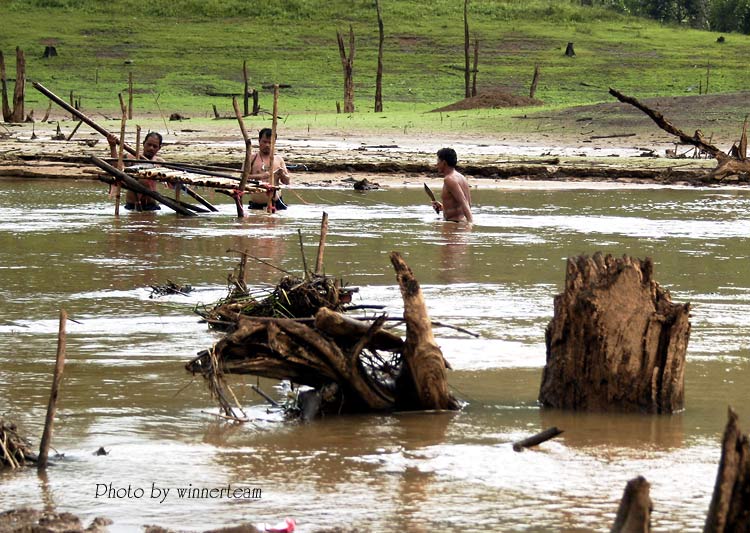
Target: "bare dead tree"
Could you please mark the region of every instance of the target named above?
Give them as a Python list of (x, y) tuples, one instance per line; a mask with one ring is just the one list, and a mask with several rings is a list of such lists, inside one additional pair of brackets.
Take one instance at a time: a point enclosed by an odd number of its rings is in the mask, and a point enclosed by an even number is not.
[(377, 66), (376, 81), (375, 104), (375, 112), (383, 112), (382, 97), (382, 81), (383, 59), (384, 31), (384, 27), (379, 0), (375, 1), (378, 21), (379, 35), (378, 60)]
[(7, 82), (5, 65), (3, 53), (0, 50), (0, 80), (2, 87), (2, 110), (3, 120), (6, 122), (10, 122), (11, 116), (11, 111), (9, 105), (8, 99)]
[(469, 51), (470, 47), (469, 36), (468, 11), (468, 0), (464, 0), (464, 36), (465, 40), (464, 44), (465, 58), (465, 97), (471, 97), (470, 76), (470, 55)]
[(475, 38), (474, 45), (474, 53), (472, 75), (473, 73), (472, 80), (472, 87), (471, 96), (477, 96), (477, 88), (476, 81), (478, 69), (478, 58), (479, 40)]
[(12, 110), (9, 104), (6, 72), (3, 53), (0, 51), (0, 81), (2, 85), (2, 108), (3, 120), (6, 122), (20, 123), (24, 121), (25, 67), (25, 60), (23, 51), (18, 46), (16, 49), (16, 77)]
[(534, 98), (537, 87), (540, 72), (539, 65), (536, 65), (535, 67), (531, 85), (529, 95), (530, 98)]
[(247, 116), (250, 114), (249, 105), (249, 81), (247, 69), (247, 61), (243, 59), (243, 77), (244, 81), (243, 102), (243, 116)]
[(13, 102), (13, 113), (12, 111), (11, 121), (15, 123), (20, 123), (24, 121), (25, 117), (24, 110), (25, 80), (25, 60), (23, 51), (18, 46), (16, 49), (16, 78)]
[(353, 64), (355, 52), (353, 27), (350, 24), (349, 37), (349, 51), (347, 55), (344, 45), (343, 37), (337, 30), (337, 38), (344, 76), (344, 113), (350, 113), (354, 112), (354, 95), (353, 72)]

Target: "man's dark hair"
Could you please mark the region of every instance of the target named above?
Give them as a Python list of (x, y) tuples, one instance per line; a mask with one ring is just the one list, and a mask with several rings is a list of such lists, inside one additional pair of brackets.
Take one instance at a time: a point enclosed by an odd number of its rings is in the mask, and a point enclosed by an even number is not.
[(272, 134), (272, 129), (270, 128), (263, 128), (259, 131), (258, 138), (259, 142), (263, 137), (268, 137), (270, 138)]
[(446, 162), (450, 167), (455, 168), (457, 164), (457, 155), (454, 149), (450, 148), (443, 148), (437, 151), (437, 157), (441, 160)]
[(144, 139), (143, 143), (145, 144), (150, 137), (154, 137), (158, 140), (160, 148), (162, 146), (163, 140), (162, 135), (157, 132), (153, 131), (148, 133)]

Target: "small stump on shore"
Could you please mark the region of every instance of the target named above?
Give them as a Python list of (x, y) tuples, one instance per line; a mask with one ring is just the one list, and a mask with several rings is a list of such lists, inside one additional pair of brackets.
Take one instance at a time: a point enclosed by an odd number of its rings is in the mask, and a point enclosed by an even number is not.
[(543, 406), (576, 410), (672, 413), (683, 408), (685, 359), (690, 330), (689, 316), (690, 304), (673, 304), (669, 294), (652, 279), (653, 263), (651, 259), (616, 258), (596, 253), (593, 257), (583, 256), (568, 259), (564, 292), (555, 297), (553, 318), (545, 332), (547, 359), (541, 383), (539, 399)]

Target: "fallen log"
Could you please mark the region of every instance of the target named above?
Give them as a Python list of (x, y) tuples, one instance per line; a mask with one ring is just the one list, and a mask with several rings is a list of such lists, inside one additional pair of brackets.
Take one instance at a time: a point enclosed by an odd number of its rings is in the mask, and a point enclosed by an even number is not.
[(512, 446), (514, 451), (518, 452), (522, 451), (526, 448), (536, 446), (558, 436), (564, 432), (556, 427), (551, 427), (545, 430), (525, 439), (515, 442)]
[(738, 423), (738, 417), (735, 411), (729, 406), (728, 413), (728, 419), (722, 441), (722, 451), (714, 490), (704, 527), (704, 533), (750, 532), (750, 435), (741, 433)]
[(653, 509), (653, 505), (649, 495), (650, 489), (650, 485), (644, 477), (638, 476), (627, 483), (612, 527), (609, 533), (649, 533), (651, 529), (650, 517)]
[[(750, 164), (742, 150), (738, 150), (736, 155), (726, 153), (705, 140), (701, 131), (697, 129), (693, 135), (689, 135), (673, 125), (660, 113), (650, 108), (636, 99), (621, 93), (614, 89), (610, 88), (609, 93), (622, 102), (632, 105), (646, 114), (663, 130), (679, 138), (682, 142), (696, 147), (703, 152), (709, 154), (717, 160), (717, 167), (707, 175), (712, 179), (720, 180), (730, 175), (737, 174), (750, 174)], [(747, 142), (746, 123), (741, 136), (740, 146), (746, 146)]]
[(690, 330), (689, 316), (690, 304), (673, 304), (668, 292), (652, 279), (653, 263), (651, 259), (616, 258), (596, 253), (593, 257), (583, 256), (568, 259), (564, 292), (554, 298), (554, 316), (545, 330), (547, 357), (538, 398), (543, 406), (578, 410), (671, 413), (683, 408), (685, 360)]

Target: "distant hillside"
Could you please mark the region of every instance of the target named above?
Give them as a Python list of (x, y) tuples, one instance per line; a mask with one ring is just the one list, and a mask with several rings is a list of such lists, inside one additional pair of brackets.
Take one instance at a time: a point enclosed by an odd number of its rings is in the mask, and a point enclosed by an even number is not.
[[(161, 107), (205, 117), (215, 104), (221, 113), (231, 112), (231, 95), (243, 92), (242, 63), (246, 59), (252, 86), (261, 89), (261, 106), (270, 108), (268, 86), (274, 82), (290, 86), (281, 91), (285, 111), (297, 113), (332, 113), (343, 96), (342, 68), (336, 41), (336, 31), (347, 32), (351, 23), (356, 45), (354, 72), (357, 112), (370, 112), (373, 108), (378, 40), (375, 0), (166, 0), (101, 2), (97, 0), (1, 0), (3, 21), (0, 43), (9, 77), (14, 77), (16, 45), (26, 51), (27, 77), (41, 82), (67, 98), (72, 90), (86, 108), (110, 113), (117, 108), (117, 93), (126, 89), (128, 72), (134, 75), (137, 109), (155, 112)], [(535, 65), (542, 71), (535, 97), (553, 107), (609, 101), (608, 86), (640, 96), (699, 94), (708, 86), (711, 93), (737, 91), (749, 86), (750, 71), (744, 67), (750, 38), (732, 33), (717, 43), (718, 33), (663, 27), (652, 21), (629, 17), (598, 7), (586, 7), (571, 1), (470, 0), (468, 14), (472, 42), (479, 40), (477, 92), (500, 91), (518, 97), (527, 96)], [(464, 99), (464, 48), (463, 1), (380, 0), (385, 29), (383, 95), (386, 112), (427, 111)], [(45, 45), (55, 45), (58, 57), (41, 58)], [(563, 54), (568, 43), (574, 43), (575, 57)], [(43, 100), (31, 95), (33, 105), (41, 107)]]

